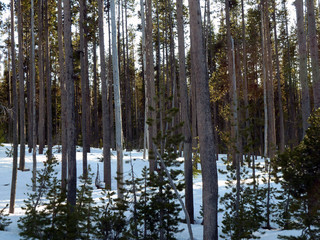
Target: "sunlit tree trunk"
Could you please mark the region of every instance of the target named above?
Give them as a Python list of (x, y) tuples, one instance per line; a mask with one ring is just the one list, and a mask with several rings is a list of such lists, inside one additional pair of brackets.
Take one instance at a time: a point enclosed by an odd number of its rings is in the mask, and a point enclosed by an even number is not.
[(109, 114), (108, 101), (107, 94), (108, 92), (106, 80), (106, 67), (105, 58), (104, 39), (104, 35), (103, 24), (104, 20), (103, 15), (104, 5), (103, 0), (98, 0), (99, 14), (99, 36), (100, 54), (100, 58), (101, 74), (100, 74), (102, 90), (102, 112), (103, 134), (103, 147), (104, 169), (104, 178), (106, 189), (111, 189), (111, 171), (110, 150), (110, 141)]
[(301, 85), (302, 91), (302, 98), (301, 102), (302, 106), (302, 117), (303, 135), (304, 137), (307, 127), (308, 129), (309, 124), (307, 120), (310, 115), (311, 110), (310, 103), (310, 99), (308, 82), (307, 61), (307, 52), (306, 35), (304, 23), (303, 0), (297, 0), (295, 1), (296, 11), (298, 36), (299, 52), (299, 77)]
[(118, 195), (121, 199), (122, 195), (121, 191), (123, 180), (123, 147), (122, 124), (121, 108), (120, 87), (119, 75), (118, 56), (117, 45), (116, 34), (115, 11), (115, 4), (114, 0), (111, 0), (111, 13), (112, 35), (112, 56), (113, 70), (114, 92), (115, 111), (116, 133), (116, 139), (117, 161), (117, 185)]

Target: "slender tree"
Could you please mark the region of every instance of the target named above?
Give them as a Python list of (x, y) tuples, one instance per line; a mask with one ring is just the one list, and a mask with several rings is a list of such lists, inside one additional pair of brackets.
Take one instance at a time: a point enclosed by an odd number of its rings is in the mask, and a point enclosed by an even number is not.
[(45, 88), (44, 67), (44, 61), (43, 54), (44, 56), (43, 45), (43, 0), (39, 0), (38, 3), (38, 11), (39, 9), (38, 18), (38, 32), (39, 38), (38, 49), (39, 61), (38, 59), (39, 67), (39, 112), (38, 131), (39, 153), (39, 154), (43, 154), (43, 150), (45, 143)]
[(51, 82), (51, 71), (50, 67), (51, 67), (50, 59), (50, 55), (49, 34), (49, 16), (48, 1), (45, 1), (44, 5), (44, 9), (45, 35), (45, 62), (46, 64), (45, 69), (47, 92), (46, 90), (47, 99), (46, 97), (47, 103), (47, 138), (48, 152), (48, 156), (51, 157), (52, 153), (52, 144), (53, 146), (52, 139), (52, 103)]
[(118, 60), (118, 56), (117, 45), (116, 34), (115, 11), (115, 1), (111, 0), (110, 4), (111, 8), (111, 16), (112, 38), (112, 55), (113, 71), (114, 93), (115, 111), (116, 133), (116, 139), (117, 161), (117, 182), (118, 196), (120, 197), (122, 196), (121, 189), (120, 191), (123, 181), (123, 148), (122, 125), (121, 103), (120, 92), (119, 71)]
[(185, 203), (190, 219), (191, 223), (194, 223), (193, 195), (193, 186), (192, 179), (193, 181), (192, 164), (192, 138), (191, 133), (190, 112), (188, 100), (188, 91), (186, 79), (185, 54), (184, 32), (183, 17), (183, 4), (182, 0), (177, 0), (177, 17), (178, 37), (179, 59), (179, 74), (180, 96), (182, 119), (184, 123), (183, 129), (184, 141), (184, 145), (183, 149), (185, 162), (184, 161), (185, 179)]
[(191, 70), (196, 78), (191, 80), (196, 82), (197, 98), (197, 111), (199, 136), (201, 163), (203, 186), (203, 202), (204, 224), (204, 240), (217, 240), (218, 238), (217, 220), (218, 202), (218, 185), (217, 168), (215, 158), (215, 147), (212, 124), (209, 92), (207, 71), (205, 61), (205, 55), (203, 43), (203, 35), (201, 21), (201, 17), (200, 4), (199, 0), (189, 0), (190, 24), (191, 50)]
[(62, 9), (62, 4), (61, 0), (58, 0), (58, 36), (59, 58), (59, 72), (61, 91), (61, 137), (62, 153), (61, 176), (61, 181), (62, 189), (66, 189), (67, 171), (67, 147), (68, 143), (67, 136), (67, 127), (66, 123), (67, 119), (67, 94), (65, 68), (65, 64), (63, 35)]
[(12, 174), (11, 189), (10, 200), (9, 213), (14, 213), (15, 204), (16, 190), (17, 177), (18, 147), (18, 115), (17, 117), (18, 107), (17, 90), (16, 75), (15, 52), (15, 45), (14, 22), (14, 0), (11, 0), (11, 44), (12, 76), (12, 88), (13, 94), (12, 92), (13, 106), (12, 110), (13, 118), (13, 161)]
[(81, 74), (81, 88), (82, 110), (82, 122), (81, 126), (82, 128), (82, 135), (83, 157), (83, 175), (87, 177), (87, 139), (87, 105), (87, 89), (86, 84), (87, 80), (86, 61), (86, 54), (87, 54), (85, 46), (85, 35), (84, 31), (85, 25), (85, 0), (80, 0), (80, 25), (79, 23), (80, 31), (80, 52)]
[(18, 0), (17, 4), (18, 6), (18, 33), (19, 53), (18, 57), (19, 61), (18, 60), (19, 68), (19, 94), (20, 122), (20, 155), (19, 170), (24, 170), (25, 166), (25, 111), (24, 113), (25, 109), (24, 78), (24, 71), (23, 67), (24, 67), (23, 46), (23, 24), (22, 13), (21, 0)]
[[(149, 153), (153, 146), (153, 139), (157, 133), (156, 116), (155, 89), (154, 75), (153, 52), (153, 39), (152, 34), (153, 30), (152, 15), (152, 0), (146, 0), (146, 32), (145, 36), (146, 40), (146, 69), (147, 93), (148, 102), (149, 106), (154, 111), (148, 111), (148, 119), (152, 119), (153, 123), (149, 127)], [(150, 171), (154, 171), (156, 167), (156, 161), (149, 157)]]
[(103, 133), (103, 146), (104, 168), (104, 178), (105, 184), (107, 189), (111, 189), (111, 171), (110, 150), (110, 137), (109, 118), (108, 97), (107, 99), (108, 92), (106, 78), (106, 65), (105, 61), (104, 38), (104, 34), (103, 25), (104, 19), (103, 15), (104, 5), (103, 0), (98, 0), (99, 16), (99, 34), (100, 56), (101, 74), (102, 96), (102, 111)]

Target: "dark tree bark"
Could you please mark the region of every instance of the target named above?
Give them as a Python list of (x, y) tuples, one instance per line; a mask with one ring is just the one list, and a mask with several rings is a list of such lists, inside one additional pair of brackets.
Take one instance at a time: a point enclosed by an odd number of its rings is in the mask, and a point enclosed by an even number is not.
[(39, 44), (38, 44), (39, 66), (39, 111), (38, 132), (39, 154), (43, 154), (43, 150), (45, 143), (45, 89), (44, 68), (44, 60), (43, 56), (44, 52), (43, 47), (43, 0), (39, 0), (38, 3), (39, 12), (38, 17)]
[(18, 106), (17, 91), (16, 72), (15, 53), (14, 20), (14, 0), (11, 0), (11, 49), (12, 71), (12, 88), (13, 94), (12, 92), (13, 105), (12, 109), (13, 127), (13, 161), (12, 174), (11, 189), (10, 200), (9, 213), (14, 213), (15, 206), (16, 188), (17, 179), (18, 149)]
[(197, 77), (196, 79), (192, 79), (192, 81), (196, 81), (196, 96), (198, 123), (200, 150), (203, 187), (204, 236), (204, 240), (217, 240), (218, 238), (217, 220), (218, 202), (218, 187), (217, 168), (215, 158), (215, 145), (213, 135), (213, 129), (212, 124), (209, 91), (205, 55), (203, 44), (203, 34), (202, 30), (200, 5), (199, 0), (189, 0), (190, 24), (191, 48), (191, 62), (192, 64), (191, 69)]
[(47, 137), (48, 153), (48, 157), (50, 158), (52, 154), (52, 144), (53, 146), (52, 139), (52, 103), (51, 82), (51, 71), (50, 67), (51, 65), (50, 60), (50, 56), (49, 35), (49, 24), (48, 13), (49, 15), (48, 8), (48, 1), (45, 1), (44, 9), (45, 33), (45, 60), (46, 64), (45, 71), (46, 76), (47, 92)]
[(20, 155), (19, 170), (24, 170), (25, 168), (25, 104), (24, 100), (25, 96), (24, 91), (24, 71), (23, 67), (24, 62), (23, 51), (23, 21), (22, 17), (21, 0), (18, 0), (17, 4), (18, 6), (18, 32), (19, 54), (18, 56), (19, 60), (18, 62), (19, 66), (19, 90), (20, 120)]
[(87, 54), (85, 46), (85, 35), (84, 31), (85, 25), (85, 0), (80, 0), (80, 25), (79, 23), (80, 31), (80, 52), (81, 74), (81, 88), (82, 110), (82, 122), (81, 126), (82, 128), (82, 135), (83, 157), (83, 174), (86, 178), (88, 172), (87, 165), (87, 140), (88, 142), (87, 133), (87, 99), (87, 89), (86, 84), (88, 80), (86, 79), (88, 78), (86, 68), (86, 54)]
[(58, 34), (59, 56), (59, 68), (61, 92), (61, 136), (62, 154), (61, 177), (61, 181), (62, 189), (64, 190), (66, 189), (67, 173), (67, 147), (68, 143), (67, 136), (67, 127), (66, 123), (67, 119), (67, 93), (66, 84), (65, 65), (63, 34), (62, 10), (62, 4), (61, 0), (58, 0)]
[[(155, 90), (154, 75), (153, 52), (153, 41), (152, 34), (153, 30), (152, 15), (152, 0), (146, 0), (146, 35), (145, 33), (146, 41), (146, 67), (145, 72), (146, 70), (147, 85), (148, 101), (150, 107), (155, 110), (156, 109), (156, 105), (154, 97), (155, 97)], [(150, 151), (153, 147), (153, 137), (155, 137), (157, 133), (156, 118), (156, 111), (148, 111), (148, 117), (153, 120), (153, 124), (149, 126), (149, 157), (150, 155)], [(156, 167), (156, 161), (149, 158), (150, 172), (154, 171)]]

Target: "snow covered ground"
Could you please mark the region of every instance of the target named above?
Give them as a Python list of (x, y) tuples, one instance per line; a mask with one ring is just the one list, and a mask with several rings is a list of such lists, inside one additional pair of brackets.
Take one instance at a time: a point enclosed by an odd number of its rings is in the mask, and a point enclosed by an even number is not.
[[(32, 190), (27, 185), (27, 184), (31, 185), (31, 171), (26, 171), (24, 172), (18, 171), (17, 188), (16, 194), (15, 213), (9, 216), (12, 222), (7, 228), (6, 231), (0, 231), (0, 240), (16, 240), (20, 239), (19, 234), (19, 230), (17, 223), (20, 217), (24, 215), (24, 211), (20, 208), (24, 205), (23, 201), (26, 197), (26, 193)], [(12, 157), (7, 157), (6, 151), (11, 148), (11, 144), (4, 144), (4, 146), (0, 147), (0, 210), (9, 203), (10, 197), (10, 192), (12, 169)], [(196, 224), (192, 225), (193, 234), (195, 239), (199, 240), (203, 239), (203, 226), (201, 225), (200, 212), (200, 207), (202, 204), (202, 181), (201, 176), (194, 178), (194, 202), (195, 218)], [(142, 152), (134, 151), (130, 152), (124, 152), (124, 177), (128, 177), (130, 170), (130, 158), (133, 159), (134, 172), (139, 176), (143, 167), (148, 165), (148, 162), (142, 158)], [(99, 164), (100, 176), (102, 176), (103, 163), (98, 160), (102, 157), (102, 149), (92, 148), (90, 153), (88, 153), (88, 163), (90, 166), (95, 178), (97, 171), (97, 164)], [(263, 230), (265, 233), (261, 235), (261, 240), (270, 240), (277, 239), (278, 234), (287, 235), (299, 234), (299, 231), (282, 231), (278, 229), (274, 230)], [(219, 173), (219, 196), (223, 196), (226, 191), (225, 185), (226, 176)], [(78, 176), (82, 174), (82, 150), (79, 146), (77, 149), (77, 172)], [(180, 226), (184, 230), (176, 235), (177, 239), (182, 240), (187, 240), (189, 237), (186, 224), (181, 223)], [(116, 153), (112, 151), (112, 174), (116, 176)], [(32, 169), (32, 154), (26, 153), (26, 168)], [(46, 158), (45, 155), (37, 155), (38, 169), (43, 167), (43, 162)], [(218, 168), (225, 170), (225, 166), (221, 159), (227, 155), (219, 155)], [(101, 195), (101, 191), (95, 188), (93, 194), (94, 199), (98, 201), (98, 200)], [(61, 161), (61, 153), (58, 153), (58, 147), (54, 146), (54, 154), (57, 159)], [(112, 189), (116, 191), (116, 182), (114, 178), (112, 181)], [(219, 212), (219, 227), (221, 224), (223, 213)], [(260, 158), (257, 160), (263, 162)], [(60, 172), (60, 168), (56, 169)], [(181, 216), (183, 216), (183, 212), (181, 212)], [(221, 228), (219, 228), (219, 232), (221, 232)]]

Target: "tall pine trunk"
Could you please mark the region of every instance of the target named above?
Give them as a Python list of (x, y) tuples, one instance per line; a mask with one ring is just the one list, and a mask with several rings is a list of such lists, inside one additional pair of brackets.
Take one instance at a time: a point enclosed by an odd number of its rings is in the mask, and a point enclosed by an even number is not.
[(184, 122), (183, 128), (184, 142), (183, 152), (185, 161), (184, 163), (185, 177), (185, 203), (186, 207), (191, 223), (194, 223), (194, 217), (193, 194), (193, 175), (192, 168), (193, 170), (192, 161), (192, 140), (191, 131), (190, 114), (190, 110), (188, 100), (188, 91), (186, 78), (185, 55), (185, 50), (183, 16), (183, 4), (182, 0), (177, 0), (177, 15), (178, 37), (179, 59), (179, 71), (180, 98), (182, 118), (181, 120)]
[(320, 107), (320, 75), (319, 62), (318, 43), (316, 30), (316, 26), (314, 8), (314, 1), (312, 0), (306, 0), (307, 2), (307, 12), (308, 18), (307, 16), (308, 25), (309, 45), (311, 58), (312, 70), (313, 91), (314, 99), (314, 108), (316, 109)]
[(11, 189), (10, 200), (9, 213), (14, 213), (15, 204), (16, 190), (17, 177), (18, 147), (18, 107), (17, 90), (16, 73), (15, 52), (14, 19), (14, 0), (11, 0), (11, 49), (12, 71), (12, 91), (13, 91), (12, 95), (13, 103), (12, 111), (13, 117), (12, 115), (13, 121), (13, 161), (12, 174)]
[(104, 22), (103, 13), (104, 7), (103, 0), (98, 0), (99, 14), (99, 34), (100, 56), (101, 73), (102, 97), (102, 112), (103, 134), (103, 147), (104, 169), (104, 178), (106, 189), (111, 189), (111, 171), (110, 150), (110, 142), (109, 113), (107, 93), (108, 92), (106, 80), (106, 69), (105, 56), (104, 43), (104, 39), (103, 20)]
[(117, 187), (118, 195), (121, 199), (122, 195), (121, 191), (123, 180), (123, 147), (122, 124), (121, 104), (120, 91), (119, 71), (118, 60), (118, 56), (117, 45), (116, 34), (115, 11), (115, 1), (111, 0), (111, 16), (112, 38), (112, 55), (113, 71), (114, 93), (115, 111), (116, 133), (116, 139), (117, 161)]
[(194, 73), (193, 77), (197, 75), (196, 79), (192, 79), (192, 81), (196, 81), (196, 97), (199, 136), (203, 188), (203, 202), (204, 224), (204, 240), (217, 240), (218, 238), (217, 218), (218, 204), (218, 184), (217, 169), (215, 157), (215, 146), (213, 134), (213, 128), (212, 124), (209, 92), (207, 71), (205, 61), (205, 55), (203, 43), (203, 34), (202, 30), (200, 5), (199, 0), (189, 0), (191, 49), (191, 69)]
[(63, 190), (67, 189), (66, 188), (67, 174), (67, 147), (68, 143), (67, 136), (67, 128), (66, 124), (67, 118), (67, 96), (66, 81), (65, 68), (64, 45), (63, 36), (62, 9), (62, 4), (61, 0), (58, 0), (58, 36), (59, 58), (59, 68), (61, 92), (61, 137), (62, 153), (61, 176), (61, 185)]
[[(67, 144), (68, 167), (68, 184), (67, 201), (73, 208), (76, 204), (76, 183), (77, 179), (76, 158), (76, 147), (75, 124), (75, 98), (73, 74), (73, 54), (71, 34), (71, 17), (70, 0), (64, 0), (64, 34), (65, 56), (65, 80), (67, 92), (67, 125), (66, 123), (67, 131), (67, 138), (68, 146)], [(75, 229), (70, 229), (71, 233)]]
[(18, 63), (19, 65), (19, 90), (20, 120), (20, 157), (19, 168), (20, 170), (24, 170), (25, 166), (25, 106), (24, 97), (25, 99), (24, 92), (24, 66), (23, 45), (23, 24), (21, 4), (21, 0), (18, 0), (17, 4), (18, 6), (18, 33), (19, 53), (18, 57), (19, 59)]
[(309, 124), (307, 120), (310, 115), (311, 110), (310, 103), (310, 99), (308, 82), (307, 61), (307, 52), (306, 35), (304, 22), (303, 1), (304, 0), (297, 0), (295, 1), (296, 11), (298, 36), (299, 52), (299, 77), (302, 90), (301, 96), (302, 114), (302, 118), (303, 136), (305, 135), (306, 131), (309, 126)]

